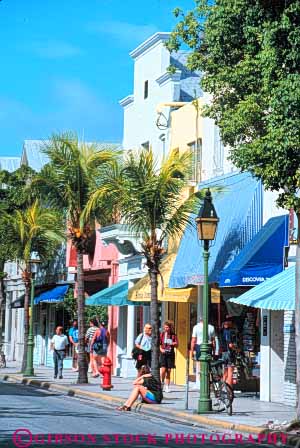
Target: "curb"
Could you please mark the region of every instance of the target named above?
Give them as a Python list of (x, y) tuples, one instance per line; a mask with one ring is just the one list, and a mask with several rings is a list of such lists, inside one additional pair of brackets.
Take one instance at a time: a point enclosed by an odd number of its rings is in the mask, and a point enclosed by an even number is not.
[[(285, 442), (290, 446), (300, 447), (300, 440), (299, 436), (293, 435), (283, 432), (269, 430), (263, 427), (233, 423), (209, 417), (192, 414), (182, 411), (177, 411), (170, 409), (164, 409), (157, 405), (150, 405), (141, 409), (141, 412), (147, 415), (151, 415), (160, 416), (164, 415), (168, 417), (172, 416), (178, 420), (192, 422), (211, 427), (237, 431), (250, 434), (261, 435), (261, 442), (278, 438), (283, 436), (286, 438)], [(97, 399), (108, 403), (117, 405), (124, 401), (125, 398), (106, 395), (100, 392), (90, 392), (79, 389), (52, 383), (48, 381), (42, 381), (32, 378), (28, 378), (18, 374), (0, 374), (0, 380), (17, 383), (56, 392), (63, 392), (70, 396), (87, 397)]]

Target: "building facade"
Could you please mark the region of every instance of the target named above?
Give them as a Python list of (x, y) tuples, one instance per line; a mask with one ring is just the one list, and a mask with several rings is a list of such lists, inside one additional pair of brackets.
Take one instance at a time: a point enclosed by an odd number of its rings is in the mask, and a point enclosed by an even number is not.
[[(169, 53), (164, 44), (169, 38), (171, 33), (156, 33), (136, 48), (130, 54), (134, 62), (134, 78), (133, 93), (122, 99), (120, 103), (124, 111), (123, 151), (142, 148), (147, 149), (151, 147), (156, 157), (158, 165), (169, 152), (170, 146), (171, 112), (175, 107), (181, 106), (202, 95), (199, 83), (200, 77), (198, 73), (191, 72), (186, 68), (187, 52)], [(134, 306), (112, 307), (110, 317), (110, 330), (115, 336), (115, 373), (124, 377), (128, 377), (136, 375), (131, 353), (135, 338), (149, 319), (149, 307), (146, 303), (145, 306)], [(119, 280), (127, 280), (129, 288), (133, 287), (147, 272), (141, 252), (139, 237), (131, 234), (123, 223), (101, 228), (101, 237), (105, 243), (113, 243), (118, 250)], [(169, 66), (175, 67), (175, 74), (168, 71)], [(162, 320), (164, 317), (164, 307), (162, 307)], [(117, 325), (118, 331), (115, 331)]]

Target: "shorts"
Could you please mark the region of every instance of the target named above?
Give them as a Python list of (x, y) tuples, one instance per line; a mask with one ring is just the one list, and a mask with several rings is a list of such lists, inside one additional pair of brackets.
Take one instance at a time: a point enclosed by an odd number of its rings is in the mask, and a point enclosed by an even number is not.
[(200, 361), (201, 351), (201, 345), (197, 344), (195, 346), (196, 357), (196, 361)]
[(175, 364), (175, 353), (173, 352), (170, 353), (160, 353), (160, 357), (159, 361), (160, 367), (163, 367), (169, 369), (173, 369), (176, 367)]
[(159, 403), (156, 399), (155, 395), (150, 391), (148, 390), (143, 398), (143, 402), (145, 402), (149, 404), (159, 404)]
[(225, 366), (230, 365), (228, 366), (233, 365), (233, 358), (230, 351), (227, 351), (222, 353), (222, 359), (225, 363)]
[(93, 350), (93, 356), (107, 356), (107, 350), (103, 350), (96, 352)]

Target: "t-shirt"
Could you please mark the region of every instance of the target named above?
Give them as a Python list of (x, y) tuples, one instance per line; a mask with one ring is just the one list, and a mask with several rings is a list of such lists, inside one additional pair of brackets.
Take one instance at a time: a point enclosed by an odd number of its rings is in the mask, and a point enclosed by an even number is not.
[(135, 343), (136, 345), (140, 345), (143, 351), (149, 351), (151, 350), (152, 342), (152, 337), (143, 333), (142, 333), (136, 338)]
[(169, 353), (173, 355), (174, 353), (174, 345), (172, 344), (178, 345), (178, 340), (176, 334), (171, 334), (167, 332), (162, 332), (160, 335), (160, 344), (165, 351), (165, 355)]
[(78, 328), (77, 328), (74, 327), (70, 328), (69, 332), (69, 336), (73, 338), (74, 343), (78, 343)]
[(88, 339), (90, 343), (95, 333), (98, 329), (98, 327), (94, 326), (91, 327), (89, 327), (86, 333), (86, 339)]
[(66, 346), (69, 344), (68, 339), (66, 335), (62, 334), (63, 335), (54, 335), (51, 340), (51, 342), (54, 346), (54, 349), (57, 350), (65, 350)]
[[(192, 337), (193, 337), (197, 338), (196, 343), (197, 344), (199, 345), (202, 344), (203, 340), (203, 322), (200, 322), (194, 326), (193, 329)], [(213, 326), (209, 324), (208, 327), (208, 340), (210, 343), (215, 336), (215, 330)]]

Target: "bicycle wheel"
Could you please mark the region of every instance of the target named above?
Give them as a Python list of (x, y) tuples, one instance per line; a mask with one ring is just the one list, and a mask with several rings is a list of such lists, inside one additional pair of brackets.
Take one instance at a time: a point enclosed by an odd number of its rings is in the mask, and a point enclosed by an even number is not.
[(234, 398), (234, 394), (232, 389), (230, 385), (222, 381), (220, 381), (214, 384), (215, 398), (216, 396), (216, 404), (213, 406), (220, 412), (226, 410), (228, 414), (228, 415), (232, 415), (232, 403)]
[(226, 408), (227, 414), (231, 416), (232, 414), (232, 403), (234, 399), (234, 395), (233, 390), (231, 386), (225, 382), (222, 382), (221, 388), (221, 399), (223, 402)]
[(214, 397), (213, 404), (213, 409), (217, 412), (221, 412), (225, 410), (226, 408), (224, 403), (222, 399), (221, 398), (220, 388), (221, 384), (220, 381), (215, 381), (211, 383), (211, 389), (213, 393)]

